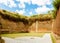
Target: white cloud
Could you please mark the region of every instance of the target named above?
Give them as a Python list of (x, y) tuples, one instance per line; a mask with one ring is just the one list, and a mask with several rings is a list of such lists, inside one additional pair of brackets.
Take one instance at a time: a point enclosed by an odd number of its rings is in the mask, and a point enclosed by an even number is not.
[(30, 4), (31, 2), (31, 0), (15, 0), (18, 1), (21, 3), (25, 3), (23, 2)]
[(52, 4), (52, 1), (51, 3), (52, 0), (47, 0), (44, 2), (48, 5)]
[(0, 3), (5, 4), (7, 7), (7, 0), (3, 1), (5, 0), (0, 0)]
[(7, 6), (12, 7), (16, 7), (16, 2), (15, 4), (14, 0), (0, 0), (0, 4), (1, 3)]
[(51, 0), (15, 0), (18, 1), (21, 3), (25, 3), (24, 2), (29, 4), (33, 3), (31, 4), (36, 4), (40, 6), (43, 5), (47, 4), (51, 4)]
[(51, 0), (31, 0), (32, 2), (32, 4), (38, 4), (36, 5), (40, 6), (43, 5), (41, 6), (48, 4), (48, 5), (51, 4)]
[(32, 11), (28, 13), (31, 15), (34, 13)]
[(23, 3), (22, 3), (18, 5), (20, 9), (21, 8), (25, 8), (25, 4)]
[(44, 13), (45, 13), (50, 10), (51, 10), (51, 9), (45, 6), (41, 7), (39, 7), (36, 9), (35, 10), (37, 14)]
[(15, 4), (13, 0), (9, 0), (9, 4), (10, 2), (9, 6), (12, 7), (16, 7), (17, 6), (16, 3)]
[(27, 3), (30, 4), (32, 4), (30, 3), (35, 4), (39, 6), (50, 5), (51, 4), (51, 0), (15, 0), (20, 2), (19, 7), (21, 8), (25, 8), (25, 4), (23, 3)]
[[(19, 2), (19, 3), (18, 5), (20, 9), (21, 8), (25, 9), (26, 5), (25, 7), (25, 3), (32, 4), (30, 3), (35, 4), (39, 6), (43, 6), (41, 7), (39, 7), (35, 9), (35, 12), (39, 14), (39, 13), (43, 13), (49, 11), (50, 9), (51, 8), (47, 8), (46, 5), (50, 5), (51, 4), (51, 0), (15, 0)], [(13, 7), (17, 7), (16, 2), (15, 4), (14, 0), (0, 0), (0, 4), (1, 3), (12, 8)], [(20, 14), (24, 14), (25, 12), (25, 10), (16, 10), (16, 12), (18, 12)], [(30, 15), (34, 13), (30, 11), (29, 13)], [(27, 7), (27, 9), (28, 9), (28, 8)]]
[(32, 4), (43, 5), (44, 5), (44, 1), (43, 3), (42, 0), (37, 1), (39, 0), (32, 0)]
[(25, 11), (23, 10), (16, 10), (15, 12), (19, 13), (20, 14), (24, 14)]
[(15, 0), (21, 3), (18, 4), (19, 8), (25, 8), (25, 4), (24, 3), (32, 4), (31, 3), (30, 1), (32, 0)]

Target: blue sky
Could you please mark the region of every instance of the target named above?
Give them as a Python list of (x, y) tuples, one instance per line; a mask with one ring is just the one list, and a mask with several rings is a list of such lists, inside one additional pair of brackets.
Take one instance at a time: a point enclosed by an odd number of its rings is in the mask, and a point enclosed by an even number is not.
[(46, 13), (51, 10), (53, 10), (52, 1), (53, 0), (0, 0), (0, 9), (3, 9), (8, 10), (14, 12), (18, 12), (16, 13), (22, 14), (28, 16), (37, 14)]

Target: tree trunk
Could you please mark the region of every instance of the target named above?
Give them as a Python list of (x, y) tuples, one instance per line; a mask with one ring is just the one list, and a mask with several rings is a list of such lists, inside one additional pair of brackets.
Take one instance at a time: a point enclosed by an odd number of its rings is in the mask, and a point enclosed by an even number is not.
[(54, 20), (53, 32), (54, 33), (59, 36), (60, 36), (60, 7), (58, 11), (57, 10), (57, 15), (55, 21)]

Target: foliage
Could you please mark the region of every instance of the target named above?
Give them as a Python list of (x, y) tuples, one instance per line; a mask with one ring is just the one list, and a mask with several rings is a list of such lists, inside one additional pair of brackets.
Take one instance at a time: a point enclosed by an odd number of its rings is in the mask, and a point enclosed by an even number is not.
[(19, 33), (7, 34), (2, 34), (1, 36), (5, 37), (9, 37), (13, 38), (18, 37), (30, 36), (42, 37), (43, 37), (44, 34), (47, 34), (43, 32), (41, 33)]
[(50, 34), (52, 42), (55, 43), (56, 43), (56, 39), (52, 33)]
[(58, 10), (60, 6), (60, 0), (53, 0), (53, 3), (52, 3), (56, 11), (57, 10)]
[(52, 15), (51, 16), (54, 20), (56, 18), (57, 14), (56, 15), (56, 10), (47, 11), (49, 12), (47, 13)]
[(56, 15), (56, 10), (52, 10), (52, 14), (54, 19), (56, 18), (57, 14)]
[(56, 15), (57, 11), (58, 9), (59, 11), (60, 4), (60, 0), (53, 0), (52, 5), (53, 3), (54, 10), (52, 12), (54, 18), (56, 18), (57, 14)]
[(52, 15), (50, 14), (40, 14), (38, 15), (34, 15), (30, 17), (32, 18), (29, 18), (33, 21), (37, 21), (35, 20), (40, 21), (44, 21), (53, 19)]

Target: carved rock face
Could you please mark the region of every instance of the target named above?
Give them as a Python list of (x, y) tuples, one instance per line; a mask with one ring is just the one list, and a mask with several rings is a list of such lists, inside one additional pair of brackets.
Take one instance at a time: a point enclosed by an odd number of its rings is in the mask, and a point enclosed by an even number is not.
[(55, 21), (54, 20), (53, 32), (54, 33), (60, 36), (60, 7), (58, 11), (57, 10), (57, 15)]

